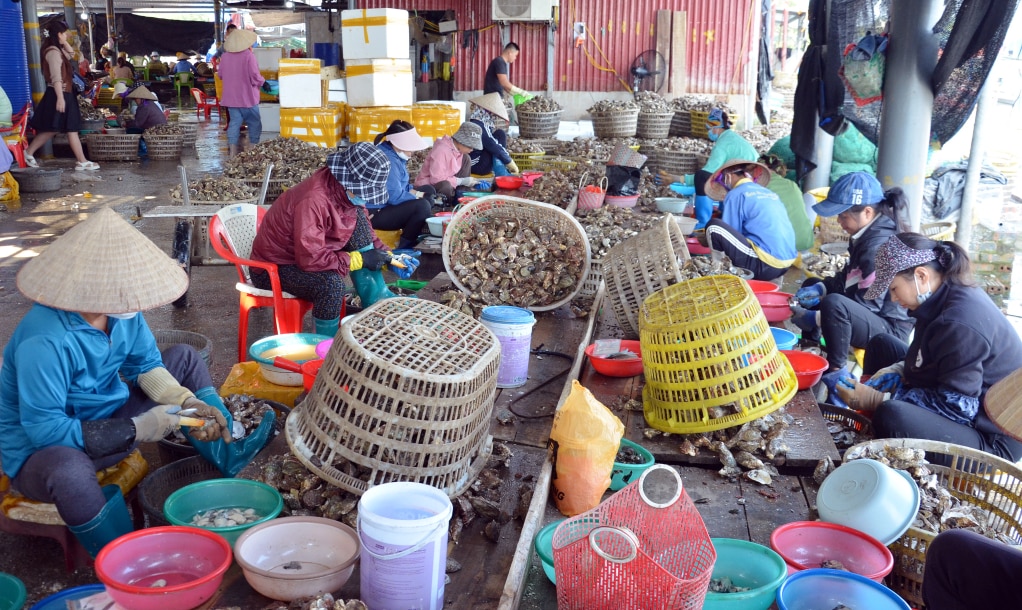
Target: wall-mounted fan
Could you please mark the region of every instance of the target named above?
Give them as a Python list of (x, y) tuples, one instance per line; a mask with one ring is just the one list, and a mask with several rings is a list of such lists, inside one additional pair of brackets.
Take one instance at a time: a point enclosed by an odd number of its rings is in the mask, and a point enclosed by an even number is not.
[(645, 91), (660, 92), (665, 82), (667, 70), (665, 57), (655, 50), (651, 49), (643, 52), (634, 59), (630, 68), (630, 73), (632, 77), (632, 87), (634, 92)]

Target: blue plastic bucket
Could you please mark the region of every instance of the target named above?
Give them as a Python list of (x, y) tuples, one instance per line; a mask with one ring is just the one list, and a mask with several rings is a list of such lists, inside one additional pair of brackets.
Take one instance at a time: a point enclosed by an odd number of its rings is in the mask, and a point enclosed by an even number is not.
[(772, 334), (778, 350), (789, 350), (794, 348), (798, 341), (798, 337), (790, 331), (781, 328), (771, 327), (770, 330)]
[(340, 53), (340, 48), (338, 44), (334, 43), (313, 43), (313, 57), (321, 59), (323, 67), (339, 65)]
[(519, 387), (527, 382), (531, 345), (532, 329), (535, 323), (535, 315), (527, 309), (510, 306), (490, 306), (483, 309), (480, 322), (495, 334), (501, 346), (501, 356), (497, 379), (497, 388), (508, 388)]

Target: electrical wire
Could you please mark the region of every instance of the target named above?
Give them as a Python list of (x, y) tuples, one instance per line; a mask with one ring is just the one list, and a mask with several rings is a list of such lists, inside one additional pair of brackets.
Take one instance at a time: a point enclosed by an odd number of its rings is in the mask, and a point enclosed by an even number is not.
[(553, 416), (556, 411), (556, 403), (554, 411), (549, 413), (537, 414), (524, 414), (514, 408), (515, 403), (523, 398), (544, 387), (551, 382), (563, 376), (571, 371), (574, 361), (574, 356), (566, 353), (542, 349), (543, 343), (530, 351), (531, 355), (543, 356), (545, 355), (558, 357), (566, 359), (572, 362), (567, 368), (548, 378), (539, 384), (511, 400), (507, 406), (508, 410), (513, 414), (523, 419), (540, 419)]

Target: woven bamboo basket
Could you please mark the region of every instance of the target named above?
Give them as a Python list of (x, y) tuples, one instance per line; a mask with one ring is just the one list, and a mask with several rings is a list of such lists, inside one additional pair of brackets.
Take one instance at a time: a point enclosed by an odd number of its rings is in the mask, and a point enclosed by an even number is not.
[[(288, 416), (284, 430), (292, 451), (308, 468), (327, 481), (359, 495), (370, 487), (394, 481), (411, 481), (432, 485), (453, 497), (463, 492), (474, 480), (490, 456), (492, 437), (488, 434), (500, 360), (500, 343), (492, 332), (470, 316), (426, 299), (399, 297), (379, 301), (342, 326), (305, 401)], [(355, 464), (362, 473), (356, 478), (350, 466)]]
[(590, 113), (595, 137), (600, 138), (634, 137), (636, 134), (639, 111), (636, 107), (636, 110), (630, 110), (595, 113)]
[[(844, 455), (846, 461), (860, 458), (867, 449), (879, 451), (886, 447), (909, 447), (926, 451), (930, 470), (937, 475), (938, 483), (962, 502), (985, 509), (990, 513), (989, 527), (1007, 536), (1016, 544), (1022, 542), (1022, 469), (1017, 465), (988, 453), (959, 445), (923, 439), (878, 439), (853, 446)], [(922, 583), (926, 552), (937, 533), (913, 526), (889, 547), (895, 559), (894, 568), (887, 578), (887, 585), (915, 608), (923, 610)]]
[(142, 134), (147, 146), (148, 156), (150, 160), (175, 160), (180, 159), (182, 151), (184, 138), (182, 134), (164, 134), (154, 135)]
[(687, 137), (691, 136), (691, 116), (689, 110), (676, 110), (672, 118), (670, 127), (669, 136), (676, 137)]
[(849, 235), (841, 226), (837, 219), (837, 216), (826, 217), (818, 216), (819, 226), (819, 244), (840, 243), (848, 243)]
[(788, 359), (778, 350), (761, 307), (747, 282), (733, 275), (713, 275), (682, 281), (652, 294), (643, 302), (639, 321), (645, 383), (643, 397), (645, 420), (652, 427), (669, 433), (700, 433), (741, 425), (774, 411), (789, 401), (797, 391), (797, 379)]
[(548, 138), (556, 135), (560, 126), (560, 118), (564, 110), (549, 112), (531, 112), (526, 110), (518, 109), (517, 113), (519, 128), (519, 137), (524, 138)]
[(540, 152), (542, 153), (519, 153), (511, 152), (510, 155), (518, 166), (519, 170), (524, 171), (535, 169), (536, 160), (544, 157), (546, 153)]
[(662, 112), (639, 112), (636, 129), (636, 136), (640, 138), (658, 139), (667, 138), (670, 134), (671, 123), (675, 113), (669, 110)]
[(658, 150), (656, 156), (656, 166), (658, 170), (663, 170), (676, 175), (693, 174), (703, 166), (700, 155), (692, 152), (669, 150)]
[(602, 272), (607, 288), (607, 298), (611, 303), (618, 323), (628, 338), (638, 338), (640, 329), (638, 320), (640, 307), (648, 296), (665, 287), (681, 281), (681, 270), (685, 262), (690, 258), (684, 234), (672, 215), (665, 215), (660, 225), (621, 242), (611, 248), (603, 259)]
[(63, 169), (51, 167), (21, 168), (15, 165), (9, 170), (17, 181), (21, 192), (29, 193), (48, 192), (55, 191), (60, 188)]
[[(465, 205), (455, 213), (444, 234), (442, 245), (442, 256), (445, 268), (453, 283), (462, 291), (470, 295), (473, 291), (464, 285), (454, 270), (453, 255), (462, 251), (467, 239), (492, 226), (493, 222), (514, 221), (522, 230), (531, 229), (538, 233), (541, 226), (571, 237), (575, 244), (559, 244), (569, 247), (565, 262), (569, 266), (579, 265), (579, 271), (575, 285), (564, 288), (551, 288), (551, 294), (541, 302), (527, 305), (514, 303), (507, 304), (525, 307), (533, 311), (545, 311), (555, 309), (568, 302), (579, 292), (588, 273), (591, 260), (590, 244), (584, 229), (573, 216), (557, 206), (527, 199), (492, 195), (476, 199)], [(499, 268), (496, 275), (491, 275), (499, 285), (501, 277), (512, 273), (511, 268)]]
[(195, 145), (197, 138), (199, 125), (197, 121), (190, 120), (188, 121), (181, 121), (179, 124), (183, 132), (183, 145), (187, 147)]
[(596, 295), (600, 287), (603, 283), (602, 264), (601, 259), (593, 258), (590, 263), (589, 271), (584, 280), (578, 295), (587, 297)]
[(86, 140), (89, 150), (89, 158), (94, 161), (138, 161), (138, 148), (139, 134), (110, 135), (104, 134), (92, 134)]
[(956, 229), (956, 223), (948, 221), (930, 223), (921, 225), (920, 229), (920, 233), (933, 240), (940, 241), (950, 241), (954, 240)]

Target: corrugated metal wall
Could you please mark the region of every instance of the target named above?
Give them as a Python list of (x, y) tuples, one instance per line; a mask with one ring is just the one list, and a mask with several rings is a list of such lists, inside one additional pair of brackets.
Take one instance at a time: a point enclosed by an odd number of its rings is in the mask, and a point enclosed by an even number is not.
[[(644, 51), (656, 47), (656, 10), (686, 11), (690, 36), (687, 48), (687, 89), (689, 93), (750, 94), (754, 89), (754, 82), (745, 82), (747, 63), (758, 42), (758, 0), (560, 0), (560, 23), (555, 35), (554, 88), (563, 91), (620, 91), (624, 89), (617, 77), (629, 82), (629, 68), (634, 58)], [(404, 8), (408, 10), (445, 10), (454, 7), (460, 32), (457, 39), (456, 86), (458, 90), (480, 90), (488, 63), (500, 52), (500, 32), (491, 18), (491, 0), (465, 0), (455, 3), (450, 0), (367, 0), (359, 4), (367, 8)], [(508, 25), (511, 39), (521, 45), (522, 53), (511, 69), (511, 80), (525, 90), (541, 90), (547, 81), (547, 29), (542, 24), (513, 22)], [(575, 48), (571, 26), (578, 21), (585, 22), (589, 37), (581, 48)], [(466, 30), (478, 30), (478, 48), (463, 47)]]

